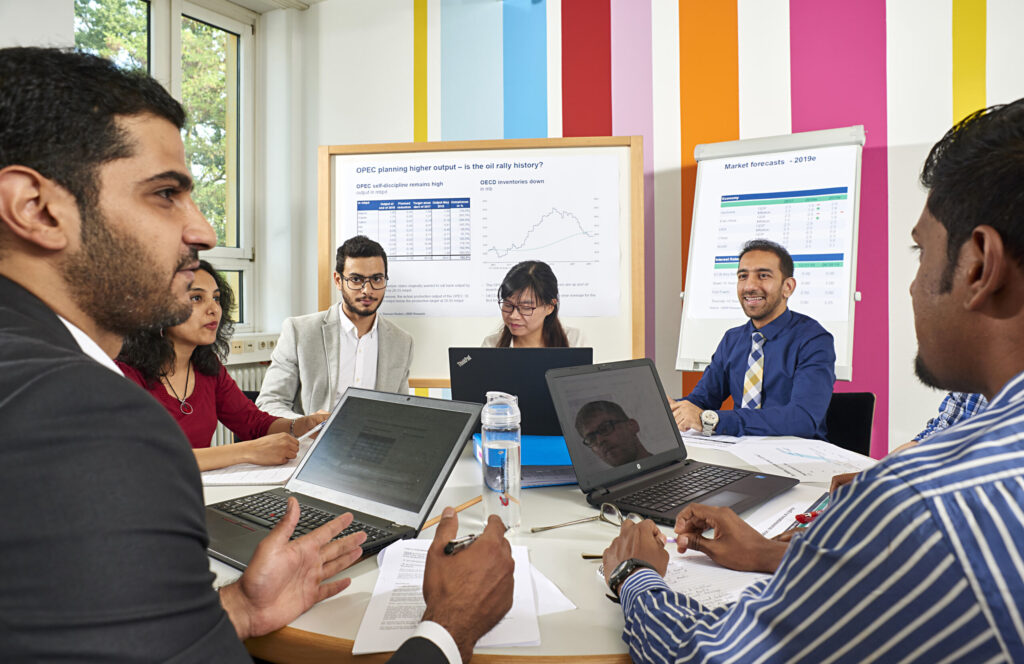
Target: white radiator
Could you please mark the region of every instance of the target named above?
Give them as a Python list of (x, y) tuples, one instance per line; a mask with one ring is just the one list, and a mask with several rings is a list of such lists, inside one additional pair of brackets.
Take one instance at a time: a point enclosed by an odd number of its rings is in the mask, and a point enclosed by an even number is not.
[[(228, 374), (233, 378), (239, 388), (244, 391), (259, 391), (268, 365), (264, 363), (228, 365), (227, 369)], [(219, 422), (212, 441), (213, 446), (233, 443), (234, 439), (232, 432), (222, 425)]]

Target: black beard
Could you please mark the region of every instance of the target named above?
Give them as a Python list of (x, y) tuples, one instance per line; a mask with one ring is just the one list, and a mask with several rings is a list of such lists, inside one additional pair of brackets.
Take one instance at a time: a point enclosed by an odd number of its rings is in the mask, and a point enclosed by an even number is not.
[[(142, 329), (155, 329), (173, 326), (186, 321), (191, 315), (191, 303), (176, 297), (172, 291), (173, 273), (168, 281), (154, 273), (152, 257), (143, 244), (134, 237), (116, 234), (97, 207), (82, 205), (80, 209), (81, 223), (81, 248), (62, 263), (60, 269), (76, 303), (100, 328), (123, 337)], [(175, 272), (197, 261), (197, 251), (193, 248), (181, 257)]]
[(926, 386), (939, 389), (948, 389), (941, 382), (930, 370), (924, 363), (919, 353), (915, 358), (915, 373), (918, 379)]

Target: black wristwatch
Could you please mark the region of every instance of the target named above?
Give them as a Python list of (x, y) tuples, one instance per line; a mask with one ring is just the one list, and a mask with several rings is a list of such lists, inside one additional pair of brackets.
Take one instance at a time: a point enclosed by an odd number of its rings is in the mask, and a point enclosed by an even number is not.
[(619, 596), (619, 589), (621, 585), (632, 573), (641, 568), (646, 568), (656, 571), (653, 565), (645, 561), (635, 558), (631, 558), (621, 562), (613, 571), (608, 580), (608, 585), (611, 591), (614, 595), (614, 600), (618, 602)]

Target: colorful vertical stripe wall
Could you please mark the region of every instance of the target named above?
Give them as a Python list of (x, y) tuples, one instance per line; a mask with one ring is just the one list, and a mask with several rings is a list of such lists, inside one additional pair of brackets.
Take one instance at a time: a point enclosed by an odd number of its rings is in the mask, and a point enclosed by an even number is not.
[[(1024, 70), (1019, 65), (1019, 36), (1024, 30), (1024, 4), (1016, 0), (499, 0), (379, 0), (373, 3), (326, 0), (311, 7), (309, 27), (319, 34), (319, 84), (340, 84), (321, 94), (316, 121), (321, 138), (338, 143), (606, 135), (644, 136), (647, 348), (679, 333), (667, 325), (654, 329), (655, 310), (678, 309), (678, 300), (653, 295), (666, 282), (683, 287), (696, 168), (692, 151), (697, 144), (861, 124), (868, 138), (863, 152), (856, 285), (863, 298), (855, 306), (853, 381), (836, 383), (838, 391), (870, 391), (878, 395), (872, 449), (876, 457), (915, 435), (943, 396), (918, 386), (912, 372), (915, 344), (907, 289), (915, 268), (908, 235), (925, 198), (915, 179), (928, 149), (954, 121), (986, 105), (1024, 96)], [(677, 242), (680, 260), (667, 267), (652, 260), (668, 234)], [(679, 381), (670, 375), (666, 391), (677, 396), (696, 382), (696, 374)], [(341, 95), (355, 83), (366, 87), (353, 103)], [(396, 105), (407, 104), (407, 124), (395, 120), (402, 112)], [(655, 219), (655, 209), (673, 211)], [(660, 367), (675, 359), (657, 357)]]

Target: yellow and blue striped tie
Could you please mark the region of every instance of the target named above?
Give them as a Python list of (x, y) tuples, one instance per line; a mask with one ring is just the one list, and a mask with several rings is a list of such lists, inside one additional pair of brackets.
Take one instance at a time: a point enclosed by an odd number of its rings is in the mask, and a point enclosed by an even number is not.
[(748, 358), (748, 366), (744, 380), (744, 390), (741, 407), (756, 409), (761, 408), (761, 399), (764, 369), (764, 356), (762, 348), (765, 341), (764, 335), (758, 331), (752, 333), (752, 345), (750, 354)]

